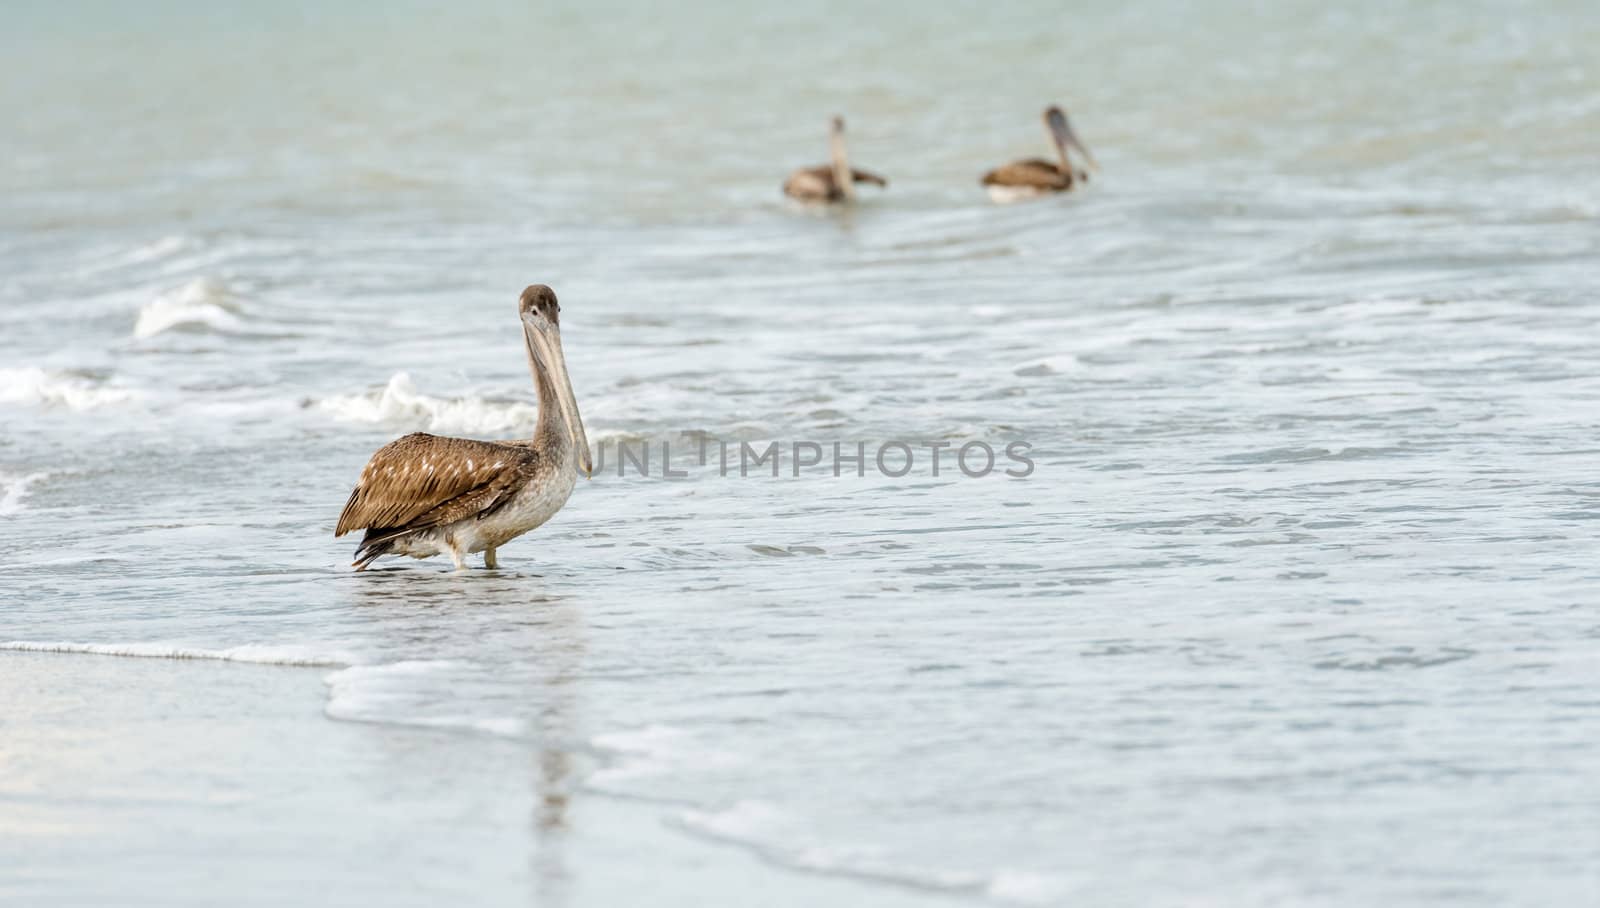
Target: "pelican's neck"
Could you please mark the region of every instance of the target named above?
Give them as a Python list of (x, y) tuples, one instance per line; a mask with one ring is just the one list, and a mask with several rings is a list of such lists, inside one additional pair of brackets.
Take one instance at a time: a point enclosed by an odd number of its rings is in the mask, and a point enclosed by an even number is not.
[(1047, 121), (1046, 126), (1047, 133), (1051, 145), (1055, 151), (1059, 162), (1059, 167), (1062, 175), (1070, 179), (1074, 171), (1068, 153), (1066, 145)]
[(534, 378), (537, 392), (539, 413), (534, 435), (530, 442), (535, 446), (556, 456), (559, 461), (566, 465), (571, 459), (571, 434), (564, 417), (555, 383), (550, 377), (548, 370), (538, 358), (530, 355), (530, 368)]
[(835, 125), (830, 132), (830, 148), (831, 164), (836, 186), (846, 200), (853, 200), (855, 196), (853, 175), (848, 162), (843, 131), (839, 126)]

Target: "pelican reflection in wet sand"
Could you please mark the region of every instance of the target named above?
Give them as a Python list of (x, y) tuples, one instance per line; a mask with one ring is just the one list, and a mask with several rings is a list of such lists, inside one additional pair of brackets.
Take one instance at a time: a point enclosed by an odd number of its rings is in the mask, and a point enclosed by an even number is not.
[(1057, 152), (1058, 162), (1035, 158), (1015, 161), (990, 171), (983, 176), (982, 182), (995, 202), (1012, 202), (1070, 190), (1078, 182), (1088, 182), (1087, 171), (1074, 168), (1068, 152), (1069, 145), (1081, 153), (1090, 168), (1098, 171), (1098, 164), (1071, 127), (1063, 110), (1054, 104), (1044, 112), (1044, 119), (1050, 139)]
[(538, 397), (539, 416), (532, 440), (491, 442), (414, 433), (383, 446), (368, 461), (337, 523), (335, 537), (359, 529), (366, 530), (353, 564), (360, 571), (385, 554), (423, 558), (448, 552), (459, 571), (469, 553), (483, 552), (486, 568), (497, 568), (496, 550), (508, 541), (545, 523), (565, 504), (575, 484), (576, 468), (592, 474), (592, 461), (564, 359), (559, 329), (559, 307), (554, 292), (545, 285), (532, 285), (522, 292), (519, 308), (524, 345)]
[(850, 167), (845, 147), (843, 118), (835, 116), (832, 121), (830, 135), (830, 164), (795, 170), (784, 183), (783, 190), (786, 195), (806, 202), (853, 202), (855, 198), (855, 183), (866, 183), (886, 187), (887, 179), (870, 172)]

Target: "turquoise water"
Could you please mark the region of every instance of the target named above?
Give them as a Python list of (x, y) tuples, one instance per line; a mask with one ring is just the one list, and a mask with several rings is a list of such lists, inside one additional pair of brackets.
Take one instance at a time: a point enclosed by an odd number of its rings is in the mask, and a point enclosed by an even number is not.
[[(1597, 895), (1595, 522), (1600, 484), (1595, 289), (1599, 280), (1600, 18), (1588, 4), (1166, 4), (772, 8), (372, 4), (316, 6), (68, 4), (15, 11), (0, 102), (9, 153), (0, 188), (0, 639), (14, 646), (318, 663), (327, 672), (323, 721), (426, 730), (529, 755), (505, 790), (563, 790), (578, 803), (629, 803), (694, 850), (755, 853), (779, 890), (799, 872), (859, 882), (861, 897), (1008, 904), (1578, 904)], [(1032, 444), (1032, 476), (724, 477), (686, 461), (682, 480), (597, 475), (552, 523), (504, 549), (501, 571), (453, 575), (431, 561), (355, 576), (332, 524), (368, 454), (407, 430), (502, 438), (530, 432), (534, 404), (512, 319), (518, 291), (532, 281), (557, 288), (574, 387), (593, 442), (942, 441)], [(1083, 195), (995, 209), (976, 183), (988, 166), (1045, 151), (1039, 109), (1061, 101), (1104, 169)], [(849, 117), (853, 161), (890, 177), (890, 189), (842, 215), (789, 208), (777, 190), (789, 169), (821, 162), (832, 113)]]

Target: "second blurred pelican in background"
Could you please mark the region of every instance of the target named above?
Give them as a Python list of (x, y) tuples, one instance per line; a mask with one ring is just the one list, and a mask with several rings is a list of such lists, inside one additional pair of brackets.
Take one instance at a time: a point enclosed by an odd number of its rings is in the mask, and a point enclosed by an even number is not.
[(879, 175), (850, 167), (845, 147), (843, 118), (837, 116), (832, 119), (830, 134), (830, 164), (796, 170), (784, 183), (783, 190), (786, 195), (806, 202), (849, 203), (855, 200), (855, 182), (866, 183), (887, 187), (887, 180)]
[(1044, 119), (1050, 139), (1057, 152), (1058, 162), (1035, 158), (1015, 161), (990, 171), (981, 179), (992, 200), (1000, 203), (1019, 201), (1047, 194), (1068, 191), (1078, 182), (1088, 182), (1088, 172), (1074, 167), (1068, 152), (1069, 145), (1082, 154), (1089, 168), (1098, 170), (1098, 164), (1071, 127), (1063, 110), (1058, 106), (1053, 105), (1044, 112)]

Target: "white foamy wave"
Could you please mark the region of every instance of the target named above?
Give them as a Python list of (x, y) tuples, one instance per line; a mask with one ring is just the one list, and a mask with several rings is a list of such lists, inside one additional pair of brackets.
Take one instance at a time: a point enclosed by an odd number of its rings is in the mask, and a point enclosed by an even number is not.
[(745, 799), (721, 811), (685, 811), (677, 816), (675, 825), (700, 837), (750, 849), (772, 863), (800, 870), (941, 892), (978, 895), (998, 902), (1028, 906), (1062, 904), (1078, 886), (1070, 880), (1056, 875), (1002, 868), (993, 872), (911, 866), (890, 861), (876, 847), (805, 843), (810, 837), (799, 818), (768, 802)]
[(87, 654), (138, 658), (227, 661), (274, 665), (327, 667), (351, 664), (354, 658), (345, 653), (319, 651), (299, 646), (244, 645), (220, 650), (192, 648), (160, 643), (98, 644), (67, 642), (10, 641), (0, 643), (0, 651), (71, 654)]
[(591, 746), (611, 759), (608, 765), (591, 773), (586, 780), (586, 786), (596, 791), (614, 794), (630, 794), (629, 783), (668, 774), (685, 769), (699, 770), (734, 767), (744, 762), (740, 755), (702, 747), (684, 730), (662, 725), (652, 725), (637, 729), (599, 735), (590, 740)]
[(236, 332), (244, 329), (245, 325), (233, 307), (227, 288), (221, 282), (208, 278), (197, 278), (173, 290), (163, 294), (142, 308), (134, 328), (134, 337), (143, 339), (177, 328), (209, 330), (221, 332)]
[(19, 513), (24, 510), (23, 500), (30, 485), (44, 478), (48, 474), (40, 472), (21, 476), (0, 474), (0, 517)]
[(14, 403), (50, 406), (60, 406), (79, 411), (128, 401), (137, 396), (132, 390), (110, 386), (104, 381), (65, 371), (43, 369), (35, 367), (0, 368), (0, 403)]
[(343, 421), (386, 425), (439, 432), (486, 434), (521, 432), (529, 435), (537, 421), (537, 406), (529, 403), (487, 400), (479, 397), (441, 398), (418, 393), (408, 373), (400, 372), (395, 374), (381, 391), (327, 398), (314, 403), (316, 408)]
[(323, 679), (330, 692), (324, 712), (329, 718), (346, 721), (401, 725), (416, 727), (469, 730), (502, 737), (518, 737), (526, 733), (527, 723), (514, 717), (488, 716), (427, 715), (420, 711), (437, 697), (433, 681), (460, 667), (459, 663), (442, 660), (409, 660), (389, 664), (352, 666), (328, 675)]

